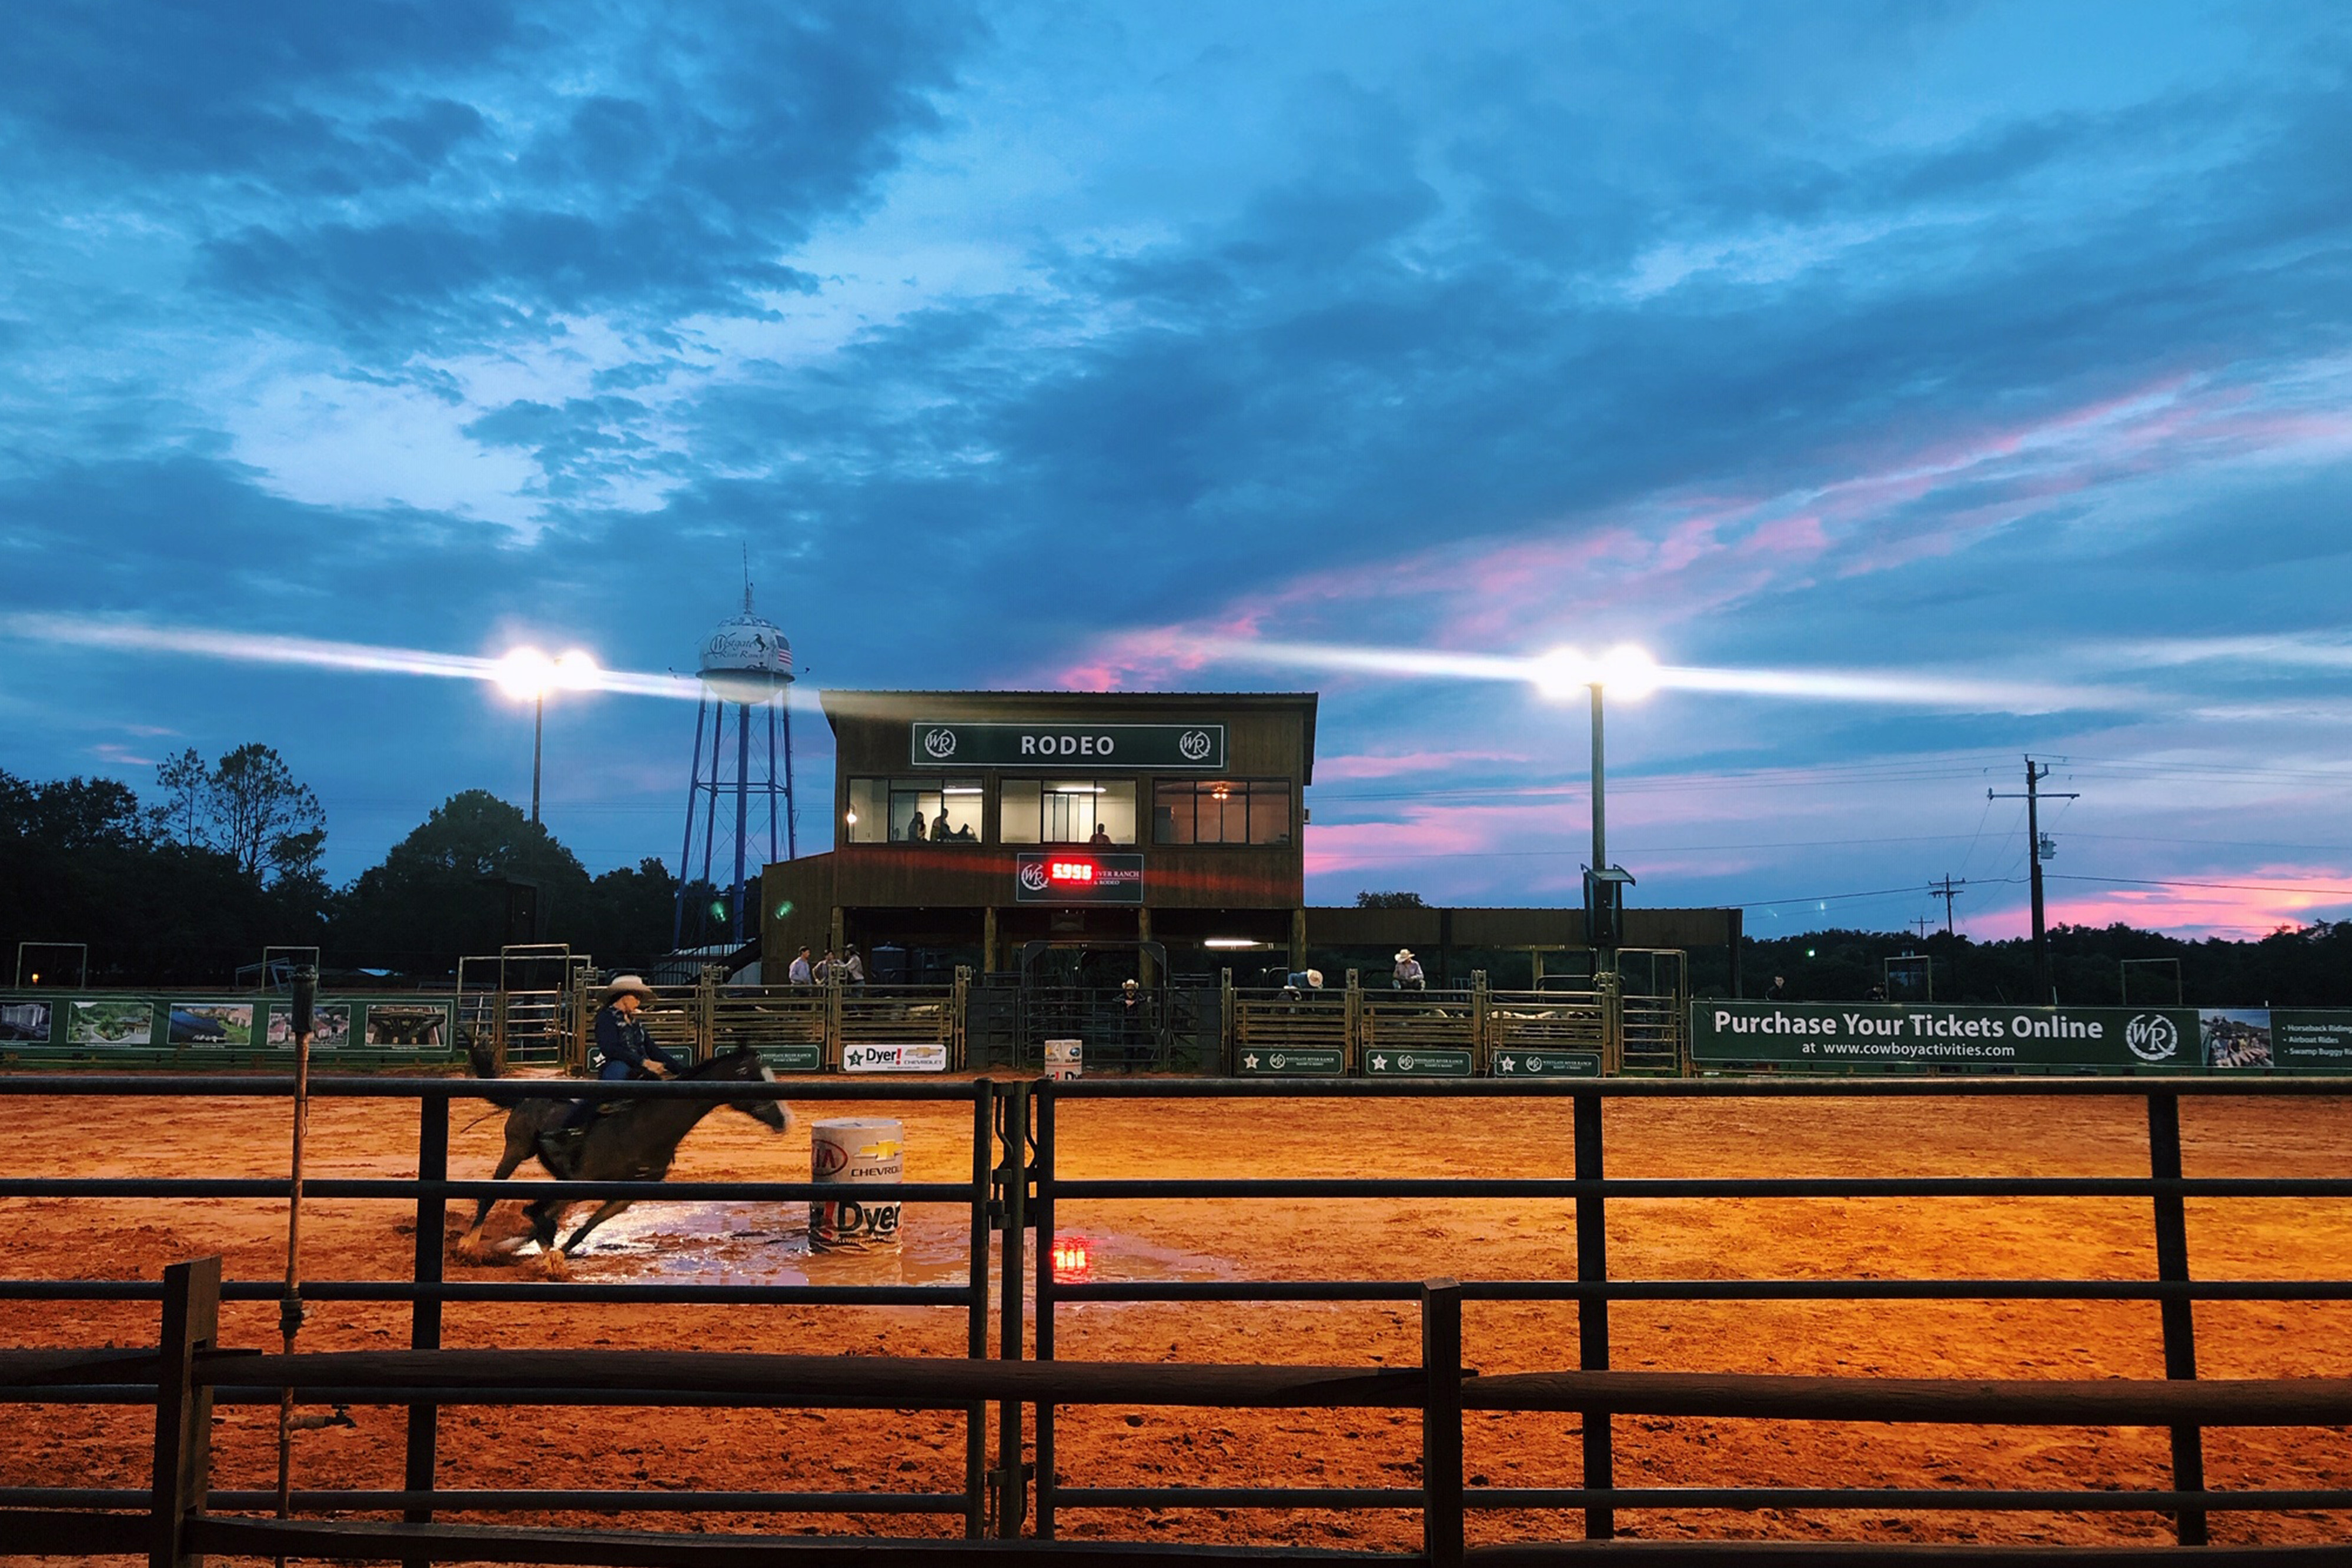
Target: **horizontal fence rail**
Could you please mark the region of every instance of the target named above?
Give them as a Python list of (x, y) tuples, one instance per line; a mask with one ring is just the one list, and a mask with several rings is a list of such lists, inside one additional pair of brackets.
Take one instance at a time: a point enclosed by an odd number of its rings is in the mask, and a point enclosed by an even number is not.
[[(1425, 1282), (1403, 1280), (1065, 1281), (1038, 1267), (1035, 1333), (1039, 1358), (1055, 1355), (1058, 1313), (1066, 1306), (1107, 1302), (1420, 1301), (1427, 1375), (1457, 1375), (1452, 1409), (1583, 1414), (1585, 1484), (1570, 1489), (1462, 1488), (1459, 1436), (1425, 1439), (1423, 1489), (1091, 1488), (1065, 1484), (1053, 1467), (1054, 1406), (1038, 1405), (1038, 1532), (1050, 1538), (1065, 1508), (1419, 1508), (1433, 1561), (1461, 1561), (1463, 1514), (1493, 1510), (1581, 1510), (1589, 1542), (1611, 1541), (1621, 1508), (2132, 1511), (2169, 1512), (2184, 1545), (2205, 1541), (2207, 1512), (2352, 1509), (2352, 1489), (2213, 1492), (2203, 1484), (2201, 1429), (2211, 1426), (2340, 1425), (2352, 1381), (2197, 1382), (2190, 1306), (2195, 1301), (2352, 1301), (2352, 1280), (2191, 1281), (2188, 1270), (2184, 1200), (2352, 1197), (2352, 1182), (2340, 1177), (2191, 1177), (2181, 1173), (2178, 1111), (2179, 1098), (2271, 1094), (2344, 1096), (2347, 1082), (2083, 1079), (1703, 1081), (1680, 1079), (1501, 1084), (1489, 1080), (1401, 1084), (1378, 1081), (1048, 1082), (1033, 1091), (1037, 1129), (1033, 1197), (1042, 1242), (1071, 1203), (1549, 1198), (1575, 1205), (1575, 1279)], [(2005, 1279), (1626, 1280), (1610, 1272), (1603, 1224), (1608, 1201), (1789, 1198), (1832, 1202), (1891, 1197), (1957, 1200), (1996, 1197), (2138, 1199), (2148, 1203), (2158, 1277), (2128, 1281)], [(1608, 1315), (1619, 1301), (2148, 1301), (2160, 1315), (2168, 1382), (2017, 1383), (1627, 1374), (1609, 1369)], [(2151, 1166), (2147, 1176), (1704, 1177), (1614, 1178), (1605, 1176), (1604, 1104), (1622, 1099), (1920, 1098), (2126, 1096), (2146, 1103)], [(1574, 1177), (1176, 1178), (1159, 1180), (1063, 1178), (1057, 1171), (1058, 1120), (1097, 1100), (1389, 1099), (1405, 1089), (1438, 1097), (1568, 1099), (1573, 1124)], [(2173, 1433), (2173, 1485), (2158, 1491), (1617, 1487), (1612, 1416), (1651, 1414), (1738, 1418), (2164, 1427)], [(1576, 1302), (1582, 1364), (1575, 1372), (1460, 1377), (1461, 1304), (1470, 1300)], [(1445, 1416), (1433, 1393), (1430, 1420)]]
[[(217, 1259), (173, 1267), (163, 1281), (0, 1281), (0, 1300), (159, 1300), (163, 1331), (155, 1349), (0, 1349), (0, 1405), (154, 1406), (157, 1489), (0, 1487), (0, 1540), (29, 1555), (122, 1551), (177, 1563), (202, 1553), (553, 1563), (1139, 1562), (1172, 1552), (1153, 1543), (1055, 1540), (1066, 1510), (1344, 1509), (1419, 1515), (1423, 1548), (1408, 1555), (1229, 1547), (1173, 1549), (1188, 1562), (1564, 1563), (1619, 1552), (1664, 1562), (1974, 1563), (1975, 1548), (1612, 1540), (1622, 1510), (2162, 1512), (2184, 1545), (2204, 1541), (2208, 1515), (2352, 1511), (2352, 1488), (2215, 1489), (2203, 1477), (2204, 1429), (2352, 1427), (2352, 1378), (2199, 1379), (2191, 1305), (2200, 1301), (2352, 1301), (2352, 1281), (2192, 1279), (2185, 1203), (2352, 1197), (2352, 1177), (2195, 1176), (2181, 1168), (2180, 1099), (2352, 1096), (2352, 1081), (2305, 1079), (1392, 1080), (886, 1080), (581, 1085), (562, 1081), (316, 1079), (313, 1097), (411, 1100), (418, 1114), (418, 1176), (305, 1181), (303, 1197), (415, 1205), (417, 1242), (409, 1280), (304, 1281), (302, 1299), (409, 1302), (409, 1350), (279, 1354), (218, 1345), (218, 1302), (286, 1299), (282, 1281), (223, 1281)], [(966, 1210), (971, 1267), (961, 1284), (894, 1286), (446, 1281), (441, 1270), (445, 1205), (478, 1197), (799, 1202), (844, 1192), (818, 1182), (530, 1182), (452, 1179), (446, 1165), (451, 1102), (509, 1103), (585, 1092), (606, 1098), (964, 1103), (971, 1112), (971, 1180), (903, 1184), (891, 1197)], [(435, 1431), (441, 1406), (934, 1409), (965, 1414), (962, 1491), (505, 1490), (438, 1487)], [(1625, 1279), (1610, 1268), (1604, 1224), (1611, 1201), (1853, 1200), (1895, 1197), (1959, 1202), (1999, 1197), (2145, 1202), (2158, 1267), (2147, 1279)], [(2011, 1098), (2134, 1098), (2147, 1118), (2147, 1175), (2088, 1176), (1616, 1177), (1607, 1175), (1605, 1113), (1610, 1100)], [(1727, 1300), (2148, 1301), (2166, 1351), (2164, 1378), (2004, 1380), (1631, 1372), (1611, 1367), (1608, 1326), (1619, 1302)], [(1328, 1201), (1360, 1204), (1496, 1197), (1559, 1200), (1574, 1208), (1573, 1278), (1062, 1281), (1050, 1262), (1057, 1220), (1073, 1204)], [(1557, 1101), (1573, 1176), (1091, 1179), (1059, 1175), (1060, 1122), (1099, 1100), (1384, 1100), (1403, 1097)], [(2157, 1427), (2171, 1434), (2170, 1484), (2158, 1489), (1618, 1485), (1612, 1423), (1639, 1416), (2013, 1427)], [(1077, 1486), (1055, 1472), (1056, 1411), (1101, 1406), (1419, 1411), (1422, 1466), (1412, 1487)], [(592, 1349), (445, 1350), (439, 1313), (450, 1301), (933, 1305), (964, 1312), (964, 1355), (917, 1358)], [(1060, 1316), (1089, 1302), (1381, 1301), (1412, 1304), (1421, 1322), (1418, 1366), (1070, 1362), (1055, 1354)], [(300, 1406), (375, 1404), (410, 1412), (402, 1486), (295, 1491), (292, 1505), (309, 1515), (396, 1511), (405, 1522), (234, 1517), (276, 1505), (276, 1495), (211, 1486), (202, 1440), (215, 1406), (275, 1406), (289, 1389)], [(961, 1517), (963, 1541), (673, 1535), (435, 1521), (436, 1512), (823, 1513)], [(1584, 1470), (1572, 1488), (1466, 1486), (1465, 1419), (1488, 1411), (1580, 1416)], [(1465, 1301), (1572, 1301), (1580, 1314), (1573, 1368), (1480, 1374), (1463, 1340)], [(0, 1177), (0, 1197), (288, 1199), (290, 1182), (245, 1177), (90, 1178), (26, 1174)], [(291, 1080), (124, 1077), (0, 1078), (0, 1096), (291, 1096)], [(1495, 1511), (1582, 1513), (1583, 1541), (1471, 1548), (1465, 1519)], [(2174, 1548), (2003, 1548), (1999, 1561), (2157, 1563)], [(2212, 1562), (2332, 1562), (2326, 1548), (2206, 1548)]]

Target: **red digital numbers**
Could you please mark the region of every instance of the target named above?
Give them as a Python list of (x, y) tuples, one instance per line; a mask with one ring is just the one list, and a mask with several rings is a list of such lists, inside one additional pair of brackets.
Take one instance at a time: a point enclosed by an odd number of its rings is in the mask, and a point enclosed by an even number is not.
[(1093, 862), (1079, 861), (1057, 861), (1050, 862), (1048, 870), (1049, 880), (1055, 883), (1093, 883), (1097, 876), (1097, 867)]

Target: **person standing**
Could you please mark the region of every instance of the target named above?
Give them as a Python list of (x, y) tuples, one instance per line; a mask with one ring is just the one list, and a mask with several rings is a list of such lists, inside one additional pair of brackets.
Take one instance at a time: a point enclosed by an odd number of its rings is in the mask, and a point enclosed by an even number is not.
[(1426, 989), (1424, 970), (1415, 956), (1408, 947), (1396, 952), (1392, 975), (1394, 984), (1397, 989), (1420, 991)]
[(866, 978), (861, 956), (854, 944), (845, 947), (845, 956), (842, 961), (843, 975), (853, 994), (862, 994)]
[(815, 983), (810, 959), (810, 947), (803, 944), (799, 948), (788, 969), (788, 983), (794, 986), (808, 986)]

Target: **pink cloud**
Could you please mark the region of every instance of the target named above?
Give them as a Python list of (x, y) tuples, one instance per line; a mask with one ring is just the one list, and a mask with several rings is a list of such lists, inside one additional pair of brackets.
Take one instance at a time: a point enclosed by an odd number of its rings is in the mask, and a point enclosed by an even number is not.
[[(1046, 679), (1086, 690), (1192, 682), (1217, 658), (1213, 643), (1255, 638), (1364, 640), (1365, 612), (1382, 606), (1402, 612), (1415, 646), (1496, 653), (1532, 652), (1558, 640), (1605, 641), (1640, 625), (1651, 632), (1716, 615), (1763, 592), (1801, 586), (1828, 568), (1847, 578), (1954, 553), (2037, 512), (2055, 498), (2154, 473), (2297, 447), (2352, 448), (2352, 420), (2330, 408), (2254, 408), (2250, 389), (2177, 375), (2037, 418), (1905, 448), (1891, 440), (1858, 455), (1848, 476), (1799, 491), (1751, 495), (1670, 490), (1604, 513), (1570, 514), (1508, 541), (1418, 549), (1386, 559), (1309, 571), (1241, 594), (1198, 621), (1118, 632)], [(1984, 502), (1920, 518), (1908, 515), (1924, 501), (1963, 490), (1984, 493)]]
[(1323, 782), (1385, 779), (1411, 773), (1444, 770), (1472, 763), (1524, 763), (1528, 759), (1521, 754), (1475, 750), (1421, 750), (1405, 753), (1341, 755), (1318, 758), (1316, 762), (1317, 778)]

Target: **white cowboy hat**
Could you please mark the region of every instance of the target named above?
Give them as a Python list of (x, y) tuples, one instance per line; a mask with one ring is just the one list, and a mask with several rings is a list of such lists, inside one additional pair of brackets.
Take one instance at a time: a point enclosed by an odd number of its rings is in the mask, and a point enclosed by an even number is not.
[(614, 977), (606, 985), (602, 995), (602, 1005), (609, 1005), (622, 994), (634, 994), (645, 1002), (656, 999), (654, 990), (645, 979), (635, 974), (624, 974)]
[(1410, 948), (1401, 948), (1395, 956), (1394, 961), (1400, 963), (1405, 962), (1412, 959), (1414, 956)]
[(1324, 983), (1324, 977), (1321, 971), (1310, 968), (1305, 971), (1307, 978), (1307, 984), (1310, 988), (1321, 988)]

